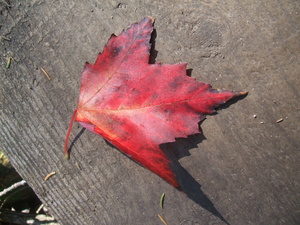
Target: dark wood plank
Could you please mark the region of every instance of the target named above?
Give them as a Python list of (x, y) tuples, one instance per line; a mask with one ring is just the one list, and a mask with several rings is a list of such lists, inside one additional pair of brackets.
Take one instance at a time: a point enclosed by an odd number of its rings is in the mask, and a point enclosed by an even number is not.
[[(33, 189), (61, 224), (162, 224), (156, 214), (162, 215), (169, 224), (232, 224), (300, 224), (299, 131), (299, 85), (299, 56), (300, 32), (299, 0), (253, 2), (239, 1), (222, 2), (162, 1), (157, 2), (133, 0), (129, 2), (107, 1), (61, 1), (27, 0), (22, 2), (11, 0), (10, 3), (1, 3), (0, 31), (1, 35), (1, 115), (0, 119), (1, 129), (0, 147), (7, 155), (17, 170)], [(227, 104), (217, 115), (211, 116), (201, 124), (204, 134), (161, 146), (172, 158), (174, 168), (187, 196), (177, 191), (154, 174), (144, 169), (121, 154), (99, 137), (82, 129), (79, 125), (74, 127), (71, 138), (73, 143), (70, 161), (64, 159), (63, 144), (70, 117), (77, 104), (81, 74), (85, 61), (93, 63), (112, 32), (118, 34), (125, 28), (149, 15), (156, 18), (156, 32), (155, 47), (157, 54), (155, 61), (164, 63), (189, 62), (189, 68), (193, 69), (191, 76), (199, 80), (210, 83), (215, 87), (250, 92), (246, 98), (233, 104)], [(160, 209), (159, 200), (162, 192), (166, 193), (164, 209)], [(10, 69), (5, 68), (7, 57), (13, 57)], [(52, 171), (57, 173), (47, 181), (43, 178)], [(41, 72), (41, 66), (49, 73), (51, 81)], [(275, 122), (282, 117), (282, 123)]]

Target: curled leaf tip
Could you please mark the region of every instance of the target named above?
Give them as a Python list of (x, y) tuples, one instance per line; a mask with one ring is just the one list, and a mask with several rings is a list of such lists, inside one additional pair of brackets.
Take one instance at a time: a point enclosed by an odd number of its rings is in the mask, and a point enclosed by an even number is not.
[(248, 95), (248, 91), (244, 91), (240, 92), (234, 92), (234, 97), (247, 96)]
[(155, 18), (150, 16), (147, 17), (151, 20), (152, 24), (153, 23), (155, 22)]
[(248, 93), (248, 91), (243, 91), (245, 92), (240, 92), (240, 95), (247, 95)]

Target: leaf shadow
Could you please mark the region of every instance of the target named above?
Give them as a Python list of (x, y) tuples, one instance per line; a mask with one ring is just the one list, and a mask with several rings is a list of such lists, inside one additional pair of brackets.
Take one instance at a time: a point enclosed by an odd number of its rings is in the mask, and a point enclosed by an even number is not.
[[(211, 213), (225, 223), (229, 224), (217, 209), (212, 202), (208, 197), (201, 189), (201, 185), (189, 174), (187, 170), (183, 168), (179, 162), (179, 159), (191, 155), (189, 151), (193, 148), (197, 148), (200, 143), (206, 139), (201, 128), (201, 125), (205, 118), (199, 122), (199, 134), (192, 135), (187, 138), (177, 138), (175, 142), (162, 144), (161, 143), (160, 147), (166, 155), (170, 161), (170, 165), (173, 171), (174, 172), (183, 192), (192, 200), (203, 208)], [(244, 99), (248, 94), (236, 97), (221, 105), (216, 108), (219, 111), (226, 108), (240, 100)], [(216, 110), (212, 115), (219, 114)]]
[(151, 47), (150, 49), (149, 64), (154, 64), (156, 63), (156, 59), (158, 52), (159, 51), (155, 50), (155, 46), (156, 42), (155, 40), (157, 36), (157, 34), (156, 29), (153, 29), (153, 31), (151, 35), (150, 41)]
[[(203, 208), (211, 213), (227, 224), (229, 224), (224, 218), (207, 196), (201, 189), (201, 185), (183, 168), (179, 162), (179, 159), (191, 155), (189, 151), (193, 148), (197, 147), (199, 143), (206, 139), (200, 127), (200, 125), (203, 121), (199, 122), (199, 129), (201, 133), (189, 136), (188, 138), (177, 138), (175, 142), (162, 144), (159, 146), (162, 150), (167, 156), (171, 163), (170, 165), (181, 187), (183, 192), (192, 200)], [(86, 129), (87, 128), (82, 128), (76, 136), (72, 142), (69, 148), (69, 152), (71, 153), (72, 149), (75, 144), (80, 138)], [(125, 155), (125, 154), (108, 141), (104, 139), (107, 144), (121, 153)], [(140, 165), (137, 161), (131, 161)]]
[[(225, 223), (229, 224), (224, 218), (207, 196), (201, 189), (201, 185), (180, 165), (179, 160), (184, 157), (191, 155), (189, 151), (190, 149), (198, 147), (199, 143), (206, 139), (201, 129), (200, 125), (204, 120), (199, 123), (199, 131), (202, 133), (198, 134), (192, 135), (187, 138), (177, 138), (175, 142), (162, 144), (160, 146), (171, 162), (171, 167), (173, 171), (176, 175), (176, 177), (183, 191), (187, 196), (189, 198), (206, 210), (208, 211)], [(149, 64), (155, 64), (158, 52), (155, 48), (157, 33), (155, 28), (152, 33), (150, 41), (151, 45), (150, 51)], [(191, 77), (193, 69), (186, 69), (186, 75)], [(223, 104), (222, 108), (227, 107), (232, 104), (231, 100), (230, 103)], [(110, 146), (114, 147), (114, 146), (107, 142)]]
[(190, 68), (186, 70), (186, 72), (187, 76), (191, 77), (193, 69)]
[(68, 149), (70, 155), (72, 150), (72, 149), (75, 144), (77, 141), (78, 139), (79, 141), (80, 136), (83, 134), (86, 129), (87, 128), (82, 128), (78, 134), (76, 135), (69, 148)]
[(199, 134), (192, 135), (187, 138), (178, 138), (175, 142), (162, 144), (160, 147), (167, 156), (170, 161), (170, 165), (173, 171), (174, 172), (183, 192), (192, 200), (206, 210), (211, 213), (225, 223), (229, 224), (217, 209), (212, 202), (208, 197), (201, 189), (201, 185), (191, 176), (187, 170), (183, 168), (179, 162), (179, 159), (191, 155), (189, 151), (193, 148), (197, 147), (199, 143), (206, 139), (200, 127), (202, 120), (199, 124), (199, 129), (201, 133)]

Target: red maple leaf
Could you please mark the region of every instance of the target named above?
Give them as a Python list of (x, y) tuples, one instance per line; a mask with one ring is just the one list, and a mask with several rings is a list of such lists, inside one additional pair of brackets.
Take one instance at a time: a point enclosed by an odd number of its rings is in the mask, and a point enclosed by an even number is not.
[(82, 74), (82, 80), (79, 99), (78, 108), (74, 111), (66, 137), (65, 150), (68, 158), (68, 140), (74, 119), (86, 128), (100, 135), (110, 142), (129, 157), (158, 175), (175, 187), (180, 188), (174, 174), (169, 165), (169, 161), (159, 146), (163, 143), (172, 142), (177, 138), (199, 133), (198, 122), (204, 119), (204, 115), (213, 113), (216, 106), (221, 104), (236, 96), (244, 94), (222, 90), (213, 90), (209, 84), (201, 83), (186, 75), (186, 63), (181, 63), (169, 65), (149, 64), (150, 37), (153, 30), (153, 18), (144, 18), (141, 22), (132, 24), (130, 28), (123, 32), (118, 36), (112, 35), (103, 51), (98, 57), (94, 65), (87, 63)]

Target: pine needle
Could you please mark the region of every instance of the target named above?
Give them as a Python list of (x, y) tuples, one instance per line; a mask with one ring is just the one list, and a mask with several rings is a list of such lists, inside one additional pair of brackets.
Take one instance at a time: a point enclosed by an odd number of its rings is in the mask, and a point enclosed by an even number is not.
[(9, 57), (7, 61), (6, 68), (9, 69), (11, 64), (11, 62), (13, 58), (11, 57)]
[(158, 216), (162, 222), (166, 225), (168, 225), (168, 223), (164, 220), (162, 216), (158, 214)]
[(160, 206), (163, 210), (163, 206), (165, 194), (164, 192), (161, 196), (160, 201)]
[(45, 69), (41, 67), (42, 68), (40, 68), (45, 75), (46, 75), (49, 80), (51, 79), (49, 75), (45, 70)]
[(46, 181), (52, 176), (56, 174), (56, 172), (52, 172), (48, 174), (44, 179)]

